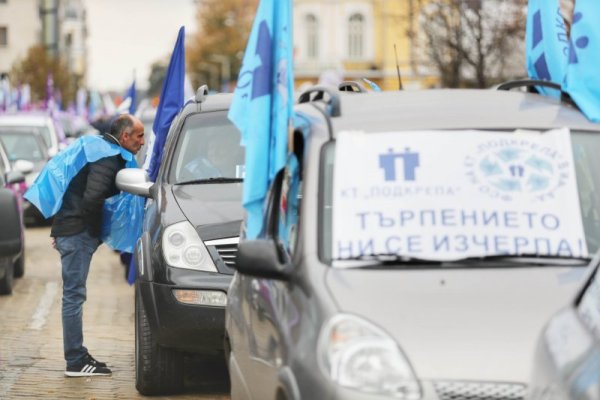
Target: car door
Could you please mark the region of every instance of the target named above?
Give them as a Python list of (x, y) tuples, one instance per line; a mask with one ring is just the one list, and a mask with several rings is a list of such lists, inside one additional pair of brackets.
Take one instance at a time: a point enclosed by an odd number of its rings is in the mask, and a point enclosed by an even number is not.
[[(246, 327), (247, 336), (242, 347), (236, 347), (243, 355), (247, 350), (247, 359), (239, 358), (241, 369), (254, 399), (265, 399), (274, 398), (279, 384), (278, 373), (285, 359), (286, 340), (290, 317), (294, 322), (299, 319), (298, 312), (290, 297), (290, 284), (279, 280), (259, 278), (238, 274), (242, 302), (238, 310), (243, 320), (242, 325)], [(299, 166), (296, 155), (290, 154), (285, 168), (276, 176), (269, 192), (266, 211), (265, 236), (274, 239), (290, 261), (293, 256), (297, 235), (300, 195), (300, 181)]]

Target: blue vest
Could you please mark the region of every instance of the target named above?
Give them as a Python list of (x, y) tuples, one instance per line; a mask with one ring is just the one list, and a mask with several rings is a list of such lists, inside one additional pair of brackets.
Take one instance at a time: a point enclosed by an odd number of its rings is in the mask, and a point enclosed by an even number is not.
[[(54, 215), (61, 209), (63, 197), (71, 181), (87, 163), (95, 162), (100, 159), (120, 154), (125, 161), (127, 168), (136, 168), (137, 164), (133, 154), (120, 146), (105, 140), (100, 136), (83, 136), (76, 140), (67, 148), (59, 153), (48, 162), (35, 181), (25, 194), (25, 198), (37, 208), (46, 219)], [(142, 197), (123, 192), (105, 200), (102, 227), (101, 240), (115, 250), (133, 252), (137, 240), (141, 234), (142, 221), (145, 201)]]

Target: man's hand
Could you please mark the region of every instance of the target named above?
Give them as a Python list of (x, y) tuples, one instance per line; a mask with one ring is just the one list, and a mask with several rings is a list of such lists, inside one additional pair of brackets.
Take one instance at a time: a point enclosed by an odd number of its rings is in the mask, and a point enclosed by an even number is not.
[(52, 237), (51, 244), (54, 249), (57, 249), (56, 240), (56, 238), (54, 237)]

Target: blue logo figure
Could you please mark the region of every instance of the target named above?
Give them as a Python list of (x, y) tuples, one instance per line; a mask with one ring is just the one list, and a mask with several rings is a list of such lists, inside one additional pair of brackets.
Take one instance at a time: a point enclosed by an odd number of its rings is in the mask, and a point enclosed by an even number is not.
[(415, 181), (415, 171), (419, 165), (419, 153), (411, 152), (409, 148), (405, 148), (405, 153), (395, 153), (393, 149), (389, 148), (388, 153), (380, 154), (379, 157), (379, 167), (384, 170), (384, 177), (385, 181), (396, 181), (396, 158), (403, 158), (404, 180), (407, 181)]
[[(589, 37), (585, 36), (581, 36), (574, 41), (574, 43), (572, 39), (569, 43), (570, 44), (569, 53), (569, 64), (577, 64), (579, 61), (578, 56), (577, 58), (576, 48), (584, 49), (588, 46), (589, 42)], [(579, 12), (574, 14), (573, 19), (573, 25), (581, 21), (583, 15)]]
[(520, 165), (513, 165), (509, 167), (510, 173), (513, 176), (511, 177), (519, 178), (524, 176), (524, 171), (525, 173), (524, 167)]

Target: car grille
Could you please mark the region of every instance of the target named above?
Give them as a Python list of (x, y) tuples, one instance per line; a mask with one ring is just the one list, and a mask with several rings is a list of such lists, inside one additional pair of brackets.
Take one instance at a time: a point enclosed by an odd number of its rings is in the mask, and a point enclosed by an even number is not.
[(522, 400), (525, 394), (526, 386), (521, 384), (511, 383), (475, 382), (451, 381), (439, 381), (433, 383), (440, 400)]
[(239, 237), (234, 237), (232, 238), (220, 239), (207, 241), (204, 243), (208, 246), (214, 246), (223, 262), (229, 267), (231, 268), (235, 267), (237, 254), (238, 249)]

